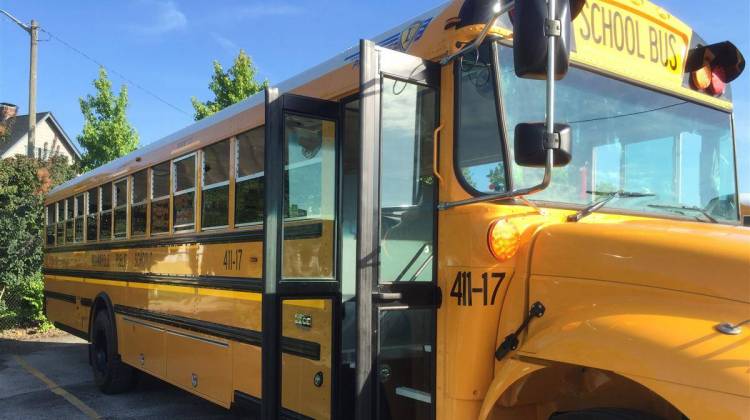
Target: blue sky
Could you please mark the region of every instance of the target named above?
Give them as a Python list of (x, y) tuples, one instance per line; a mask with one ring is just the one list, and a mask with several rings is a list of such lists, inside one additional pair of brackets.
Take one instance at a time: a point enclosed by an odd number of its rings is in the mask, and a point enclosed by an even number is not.
[[(141, 137), (141, 144), (147, 144), (190, 124), (192, 120), (191, 96), (208, 99), (212, 60), (216, 59), (228, 66), (242, 47), (254, 58), (262, 79), (278, 83), (356, 44), (359, 38), (372, 37), (440, 4), (437, 0), (395, 1), (289, 0), (285, 1), (227, 0), (218, 2), (159, 0), (94, 1), (63, 2), (51, 0), (2, 0), (0, 6), (25, 21), (35, 18), (48, 31), (111, 69), (110, 76), (116, 87), (123, 83), (128, 84), (130, 97), (129, 118)], [(97, 66), (41, 32), (39, 54), (38, 111), (53, 111), (71, 137), (78, 136), (83, 122), (77, 99), (92, 91), (91, 81), (97, 76)], [(709, 42), (732, 40), (750, 59), (750, 2), (743, 0), (657, 0), (658, 4), (689, 24)], [(28, 36), (4, 17), (0, 17), (0, 101), (17, 103), (23, 113), (27, 112)], [(750, 191), (750, 73), (749, 69), (733, 85), (736, 108), (736, 124), (739, 147), (742, 191)], [(178, 111), (134, 86), (133, 81), (183, 111)]]

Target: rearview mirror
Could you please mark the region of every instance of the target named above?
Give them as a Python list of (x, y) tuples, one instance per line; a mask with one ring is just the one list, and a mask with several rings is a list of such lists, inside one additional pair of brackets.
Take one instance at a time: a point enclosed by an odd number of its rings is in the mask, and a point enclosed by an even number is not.
[(572, 155), (571, 128), (566, 124), (554, 124), (555, 138), (554, 144), (547, 144), (547, 140), (546, 127), (545, 123), (520, 123), (515, 128), (514, 151), (515, 161), (518, 165), (528, 167), (545, 167), (549, 148), (553, 150), (554, 166), (559, 167), (565, 166), (571, 161)]
[(515, 2), (515, 8), (513, 20), (514, 34), (514, 58), (515, 72), (518, 77), (525, 78), (543, 80), (547, 79), (548, 41), (549, 32), (560, 34), (555, 37), (556, 50), (555, 57), (555, 80), (560, 80), (567, 74), (569, 63), (571, 31), (571, 13), (578, 14), (586, 1), (576, 0), (558, 0), (556, 7), (556, 16), (548, 21), (548, 5), (546, 0), (521, 0)]

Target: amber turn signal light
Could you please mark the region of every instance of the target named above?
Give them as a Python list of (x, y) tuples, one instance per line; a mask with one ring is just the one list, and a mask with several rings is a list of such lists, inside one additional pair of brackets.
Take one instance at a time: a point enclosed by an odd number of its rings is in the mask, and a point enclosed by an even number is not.
[(520, 245), (520, 233), (516, 227), (505, 219), (498, 219), (491, 224), (488, 231), (488, 247), (492, 255), (499, 261), (506, 261), (516, 255)]

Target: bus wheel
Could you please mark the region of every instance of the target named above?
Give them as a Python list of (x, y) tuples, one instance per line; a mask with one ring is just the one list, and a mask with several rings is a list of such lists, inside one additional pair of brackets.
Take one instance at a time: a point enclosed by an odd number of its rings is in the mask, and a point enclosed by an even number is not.
[(117, 339), (113, 325), (113, 321), (104, 309), (96, 313), (92, 328), (91, 341), (91, 363), (96, 385), (104, 394), (114, 394), (124, 392), (130, 389), (135, 385), (136, 377), (136, 370), (122, 362), (116, 350)]
[(661, 420), (661, 418), (650, 414), (635, 410), (615, 408), (596, 408), (592, 409), (553, 413), (548, 420)]

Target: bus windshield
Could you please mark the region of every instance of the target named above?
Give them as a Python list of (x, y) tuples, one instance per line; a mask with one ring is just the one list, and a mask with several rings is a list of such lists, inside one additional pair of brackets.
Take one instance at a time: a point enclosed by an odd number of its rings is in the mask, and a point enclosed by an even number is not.
[[(623, 191), (649, 194), (645, 197), (612, 200), (607, 208), (662, 214), (694, 219), (733, 222), (738, 221), (734, 151), (730, 114), (577, 68), (571, 68), (566, 78), (557, 84), (556, 120), (571, 125), (573, 159), (568, 166), (554, 169), (551, 186), (530, 198), (537, 201), (583, 205), (589, 204), (609, 192)], [(509, 188), (501, 137), (505, 138), (509, 147), (507, 158), (514, 189), (536, 185), (542, 179), (543, 169), (519, 167), (513, 160), (514, 126), (522, 122), (544, 121), (545, 113), (545, 82), (518, 78), (514, 73), (512, 48), (498, 47), (499, 54), (502, 121), (498, 124), (492, 83), (490, 77), (490, 48), (484, 48), (475, 63), (461, 63), (460, 100), (457, 164), (465, 182), (479, 193), (493, 193)]]

